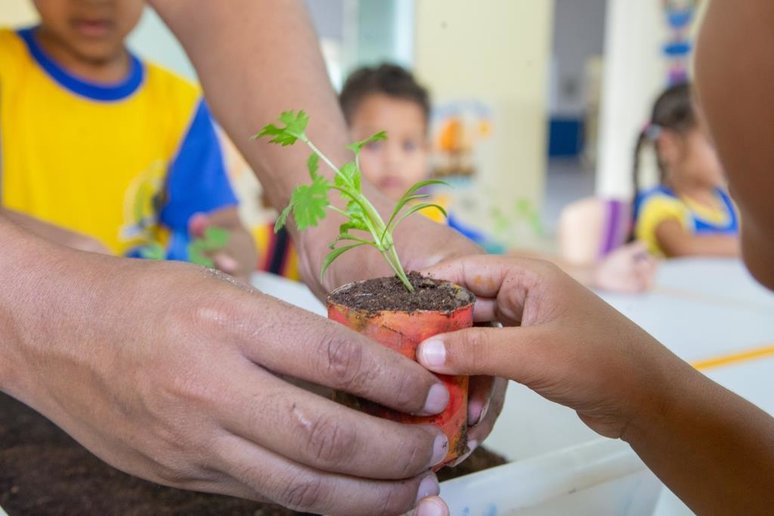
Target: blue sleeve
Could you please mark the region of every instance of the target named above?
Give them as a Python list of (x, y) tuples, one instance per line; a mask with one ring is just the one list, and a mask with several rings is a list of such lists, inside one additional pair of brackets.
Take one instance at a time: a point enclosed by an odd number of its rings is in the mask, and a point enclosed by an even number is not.
[(168, 259), (184, 260), (188, 258), (187, 246), (189, 242), (188, 227), (189, 220), (195, 213), (207, 213), (230, 206), (235, 206), (238, 202), (227, 176), (223, 154), (208, 107), (202, 99), (199, 104), (188, 131), (179, 148), (178, 153), (170, 165), (166, 183), (166, 202), (160, 213), (160, 222), (170, 230), (170, 240), (168, 250)]

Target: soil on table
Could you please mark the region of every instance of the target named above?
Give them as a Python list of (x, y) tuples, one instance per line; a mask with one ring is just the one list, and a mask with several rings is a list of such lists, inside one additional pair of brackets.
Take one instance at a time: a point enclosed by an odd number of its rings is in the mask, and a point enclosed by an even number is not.
[(411, 312), (423, 310), (433, 311), (450, 312), (474, 302), (476, 298), (468, 290), (448, 282), (437, 280), (423, 276), (416, 272), (410, 272), (407, 277), (414, 288), (414, 292), (409, 292), (397, 276), (378, 278), (357, 282), (336, 290), (330, 294), (329, 300), (336, 304), (343, 305), (349, 308), (373, 313), (381, 311), (400, 311)]
[[(125, 474), (102, 462), (44, 417), (16, 400), (0, 393), (0, 505), (10, 516), (87, 515), (156, 516), (179, 515), (280, 516), (305, 514), (269, 505), (223, 496), (199, 493), (160, 486)], [(439, 477), (446, 479), (478, 471), (504, 463), (503, 458), (479, 447), (466, 462), (456, 468), (446, 468), (439, 473)]]

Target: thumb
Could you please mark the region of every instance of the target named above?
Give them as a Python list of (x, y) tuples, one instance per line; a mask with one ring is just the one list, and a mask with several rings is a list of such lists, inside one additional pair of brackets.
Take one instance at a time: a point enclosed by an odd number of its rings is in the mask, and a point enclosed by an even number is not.
[(435, 372), (445, 374), (482, 375), (505, 377), (519, 381), (532, 369), (540, 359), (537, 355), (531, 352), (537, 342), (540, 332), (539, 328), (472, 328), (435, 336), (420, 344), (417, 351), (417, 360), (425, 367)]

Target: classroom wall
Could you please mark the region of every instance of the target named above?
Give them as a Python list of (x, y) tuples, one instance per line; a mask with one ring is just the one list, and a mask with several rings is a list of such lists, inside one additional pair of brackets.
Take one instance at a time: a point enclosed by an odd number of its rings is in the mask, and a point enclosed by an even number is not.
[(13, 27), (32, 24), (36, 22), (37, 16), (29, 0), (3, 0), (0, 3), (0, 26), (9, 27)]
[(605, 34), (604, 28), (607, 0), (555, 0), (554, 21), (552, 40), (552, 68), (550, 113), (555, 116), (584, 118), (586, 112), (586, 95), (587, 67), (589, 59), (603, 54)]
[[(497, 206), (508, 212), (517, 198), (526, 198), (538, 204), (542, 199), (546, 162), (546, 113), (552, 26), (553, 0), (522, 0), (511, 2), (499, 0), (480, 0), (474, 3), (464, 0), (421, 0), (416, 3), (415, 63), (418, 76), (431, 90), (436, 103), (459, 99), (479, 99), (493, 107), (493, 139), (490, 153), (481, 168), (479, 191), (486, 195), (491, 206)], [(485, 219), (486, 213), (480, 211), (479, 216)]]

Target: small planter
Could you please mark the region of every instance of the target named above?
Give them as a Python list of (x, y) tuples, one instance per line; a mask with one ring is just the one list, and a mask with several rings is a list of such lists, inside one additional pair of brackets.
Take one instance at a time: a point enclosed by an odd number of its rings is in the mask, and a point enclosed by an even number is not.
[[(473, 305), (475, 298), (472, 293), (455, 284), (423, 277), (416, 273), (411, 273), (409, 277), (416, 291), (409, 293), (396, 277), (380, 278), (347, 284), (332, 292), (328, 298), (328, 317), (414, 360), (418, 344), (431, 336), (470, 327), (473, 323)], [(449, 391), (450, 397), (449, 405), (443, 413), (427, 417), (406, 415), (349, 395), (337, 394), (337, 400), (370, 414), (404, 423), (438, 425), (449, 438), (449, 450), (445, 460), (437, 469), (455, 460), (467, 452), (467, 412), (468, 376), (438, 375)]]

